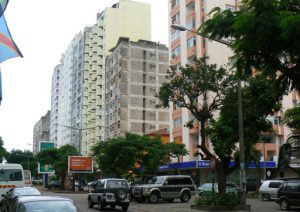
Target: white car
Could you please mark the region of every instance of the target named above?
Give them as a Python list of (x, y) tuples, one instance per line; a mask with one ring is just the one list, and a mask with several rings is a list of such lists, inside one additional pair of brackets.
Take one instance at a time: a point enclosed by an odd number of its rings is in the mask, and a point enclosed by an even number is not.
[(259, 192), (259, 196), (263, 199), (261, 200), (267, 201), (272, 199), (276, 199), (279, 188), (284, 181), (285, 180), (265, 180), (261, 186), (260, 185)]

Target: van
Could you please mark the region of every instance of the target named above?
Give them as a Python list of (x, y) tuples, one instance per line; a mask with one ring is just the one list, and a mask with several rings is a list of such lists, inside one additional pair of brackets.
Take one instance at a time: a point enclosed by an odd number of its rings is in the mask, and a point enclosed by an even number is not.
[(32, 183), (31, 174), (30, 170), (24, 170), (24, 174), (25, 184), (26, 187), (32, 187)]
[(260, 186), (259, 191), (259, 195), (262, 199), (262, 200), (266, 201), (277, 198), (277, 193), (279, 189), (279, 188), (284, 181), (285, 180), (279, 180), (275, 179), (273, 180), (268, 180), (264, 181), (262, 185)]
[[(19, 164), (13, 164), (5, 163), (1, 163), (0, 166), (0, 196), (3, 194), (4, 194), (11, 188), (20, 187), (24, 187), (25, 185), (24, 174), (22, 166)], [(1, 201), (2, 197), (0, 197), (0, 199)]]

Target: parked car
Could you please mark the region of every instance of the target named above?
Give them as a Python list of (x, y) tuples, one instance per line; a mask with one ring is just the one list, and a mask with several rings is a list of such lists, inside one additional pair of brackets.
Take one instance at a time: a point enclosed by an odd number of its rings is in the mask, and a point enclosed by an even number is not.
[(97, 181), (96, 189), (90, 193), (89, 192), (88, 199), (88, 206), (89, 208), (93, 208), (96, 203), (98, 205), (98, 209), (102, 211), (105, 207), (109, 205), (111, 208), (115, 208), (115, 206), (121, 206), (123, 211), (127, 211), (130, 201), (130, 194), (128, 182), (124, 179), (109, 178), (107, 179), (101, 179)]
[(50, 183), (45, 185), (45, 187), (49, 189), (54, 188), (61, 188), (62, 186), (62, 185), (61, 181), (53, 181)]
[(263, 182), (259, 189), (259, 195), (262, 200), (266, 201), (277, 198), (277, 193), (279, 189), (279, 188), (284, 181), (285, 180), (280, 180), (275, 179), (271, 180), (267, 180)]
[[(219, 192), (218, 187), (218, 183), (204, 183), (202, 186), (198, 187), (197, 191), (199, 196), (204, 195), (211, 195), (213, 191), (213, 185), (214, 187), (215, 194)], [(239, 187), (236, 183), (230, 182), (226, 182), (226, 193), (237, 193), (239, 188)]]
[(42, 194), (36, 188), (32, 187), (24, 187), (20, 188), (11, 188), (8, 192), (7, 190), (6, 194), (2, 194), (3, 199), (2, 199), (0, 203), (2, 211), (9, 211), (9, 208), (12, 201), (16, 196), (39, 196)]
[(80, 212), (79, 208), (76, 205), (73, 201), (73, 200), (68, 198), (55, 196), (18, 196), (13, 199), (9, 209), (10, 212), (20, 212), (29, 211), (50, 212), (57, 211), (70, 212)]
[(130, 191), (130, 198), (131, 200), (135, 199), (134, 193), (134, 189), (136, 186), (145, 185), (143, 184), (148, 184), (148, 182), (155, 176), (151, 175), (149, 176), (142, 176), (132, 177), (130, 181), (128, 179)]
[(283, 182), (278, 191), (278, 196), (275, 200), (280, 206), (281, 210), (286, 210), (290, 209), (291, 206), (295, 206), (300, 207), (300, 179), (298, 180), (291, 180)]
[(175, 199), (179, 199), (183, 202), (188, 202), (192, 196), (196, 194), (196, 187), (191, 177), (187, 175), (168, 175), (166, 176), (157, 176), (152, 178), (148, 183), (149, 184), (144, 184), (139, 186), (135, 186), (134, 191), (134, 196), (137, 201), (142, 202), (147, 199), (151, 203), (156, 203), (161, 199), (166, 201), (171, 202)]

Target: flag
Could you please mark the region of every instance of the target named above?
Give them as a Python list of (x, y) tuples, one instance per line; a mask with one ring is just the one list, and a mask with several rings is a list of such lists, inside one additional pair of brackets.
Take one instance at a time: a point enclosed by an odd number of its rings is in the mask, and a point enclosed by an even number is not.
[(17, 56), (23, 57), (23, 56), (19, 49), (13, 40), (9, 31), (4, 15), (3, 14), (0, 18), (0, 63), (6, 60), (15, 57), (19, 57)]
[(8, 2), (8, 0), (0, 0), (0, 16), (2, 16), (7, 6)]

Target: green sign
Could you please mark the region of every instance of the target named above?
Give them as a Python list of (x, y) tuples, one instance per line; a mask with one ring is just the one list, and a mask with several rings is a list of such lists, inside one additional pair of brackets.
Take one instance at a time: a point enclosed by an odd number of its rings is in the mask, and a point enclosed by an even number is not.
[[(44, 164), (38, 163), (38, 173), (41, 174), (51, 174), (49, 173), (54, 174), (55, 172), (54, 167), (52, 165), (48, 164)], [(47, 141), (40, 141), (39, 144), (39, 150), (42, 151), (48, 149), (53, 148), (55, 147), (53, 142)]]
[(42, 151), (46, 149), (54, 148), (54, 143), (49, 141), (41, 141), (39, 142), (40, 146), (39, 150)]
[(55, 172), (54, 167), (52, 165), (48, 164), (44, 164), (38, 163), (38, 173), (41, 174), (51, 174), (49, 173), (54, 174)]

